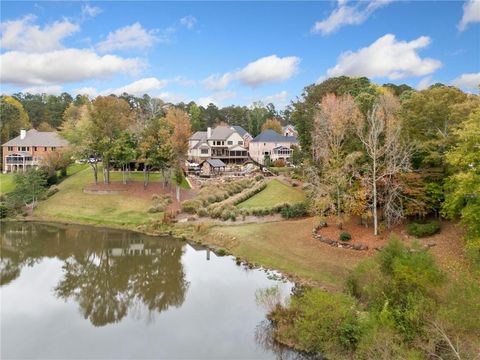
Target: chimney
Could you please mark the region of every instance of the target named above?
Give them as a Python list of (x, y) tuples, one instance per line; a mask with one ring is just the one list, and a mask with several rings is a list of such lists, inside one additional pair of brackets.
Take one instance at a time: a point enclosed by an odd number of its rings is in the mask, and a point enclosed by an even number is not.
[(21, 129), (20, 132), (20, 138), (21, 140), (25, 139), (26, 135), (26, 131), (25, 129)]
[(208, 127), (207, 130), (207, 139), (210, 139), (212, 134), (212, 132), (211, 127)]

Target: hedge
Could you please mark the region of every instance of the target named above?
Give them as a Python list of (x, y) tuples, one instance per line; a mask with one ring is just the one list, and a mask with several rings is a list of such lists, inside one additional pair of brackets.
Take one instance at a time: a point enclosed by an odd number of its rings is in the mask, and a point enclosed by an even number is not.
[(414, 222), (407, 225), (407, 233), (414, 236), (419, 237), (431, 236), (432, 235), (439, 232), (441, 227), (440, 222), (438, 221), (430, 221), (432, 222), (420, 223)]

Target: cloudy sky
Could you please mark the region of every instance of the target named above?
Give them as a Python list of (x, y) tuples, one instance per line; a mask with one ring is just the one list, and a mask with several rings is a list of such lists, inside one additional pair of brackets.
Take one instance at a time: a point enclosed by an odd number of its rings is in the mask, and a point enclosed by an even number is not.
[(476, 85), (480, 83), (480, 0), (430, 2), (375, 0), (368, 2), (353, 2), (342, 0), (318, 2), (176, 2), (1, 2), (1, 38), (0, 73), (2, 93), (31, 92), (86, 94), (92, 95), (128, 92), (139, 95), (145, 93), (173, 102), (193, 100), (203, 105), (213, 102), (220, 106), (233, 104), (248, 105), (255, 101), (272, 102), (281, 107), (300, 94), (304, 86), (332, 76), (347, 75), (368, 77), (379, 83), (405, 83), (420, 89), (436, 82), (456, 85), (467, 91), (477, 92)]

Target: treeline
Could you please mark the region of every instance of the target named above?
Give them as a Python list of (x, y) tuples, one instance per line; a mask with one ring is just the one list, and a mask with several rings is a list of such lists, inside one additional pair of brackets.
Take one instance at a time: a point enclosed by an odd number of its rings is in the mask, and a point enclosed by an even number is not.
[(422, 221), (430, 217), (461, 217), (468, 230), (468, 247), (472, 256), (480, 262), (480, 150), (480, 99), (478, 95), (463, 93), (459, 88), (436, 84), (425, 90), (416, 91), (404, 86), (387, 85), (381, 86), (375, 85), (365, 78), (354, 78), (341, 77), (329, 79), (320, 84), (306, 87), (300, 99), (292, 104), (291, 118), (299, 134), (299, 141), (302, 149), (303, 161), (310, 187), (309, 196), (311, 211), (321, 216), (333, 215), (339, 228), (352, 216), (360, 216), (365, 225), (373, 224), (373, 233), (378, 234), (383, 229), (392, 227), (408, 218), (413, 220)]
[[(262, 125), (269, 119), (277, 119), (283, 124), (287, 124), (290, 119), (290, 110), (278, 111), (273, 104), (264, 104), (258, 101), (249, 107), (245, 106), (229, 106), (220, 108), (212, 103), (205, 107), (198, 105), (194, 102), (173, 104), (165, 102), (157, 98), (151, 98), (148, 94), (141, 97), (130, 95), (125, 93), (120, 96), (109, 95), (126, 101), (136, 116), (146, 116), (153, 112), (157, 114), (165, 115), (167, 110), (173, 107), (184, 111), (189, 115), (192, 131), (198, 131), (224, 123), (242, 126), (254, 136), (261, 132)], [(10, 96), (0, 96), (0, 113), (2, 117), (2, 122), (0, 132), (2, 143), (18, 135), (21, 128), (34, 128), (41, 131), (50, 131), (59, 130), (63, 125), (65, 112), (70, 105), (79, 106), (89, 104), (92, 100), (86, 96), (78, 95), (74, 98), (69, 93), (63, 93), (58, 96), (42, 94), (17, 93)]]

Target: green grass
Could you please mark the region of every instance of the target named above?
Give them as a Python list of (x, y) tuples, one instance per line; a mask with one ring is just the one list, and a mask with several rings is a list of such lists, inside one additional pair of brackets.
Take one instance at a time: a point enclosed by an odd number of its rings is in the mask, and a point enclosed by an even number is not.
[(302, 202), (305, 198), (304, 194), (299, 188), (295, 188), (285, 184), (275, 179), (268, 182), (267, 187), (262, 191), (238, 205), (239, 208), (271, 207), (283, 203), (297, 203)]
[(10, 173), (5, 174), (1, 173), (0, 174), (0, 194), (3, 194), (8, 193), (14, 190), (15, 186), (14, 181), (14, 174)]
[[(222, 239), (235, 238), (236, 242), (232, 245), (227, 242), (216, 244), (226, 248), (231, 254), (247, 259), (251, 262), (270, 268), (276, 269), (303, 278), (310, 279), (331, 289), (337, 290), (341, 289), (350, 269), (354, 267), (357, 262), (369, 255), (364, 252), (351, 252), (321, 244), (313, 238), (311, 232), (318, 219), (312, 218), (308, 218), (300, 220), (293, 220), (255, 224), (248, 224), (229, 226), (213, 227), (212, 232), (228, 236), (216, 237)], [(209, 236), (210, 240), (214, 236)]]
[[(148, 214), (147, 211), (152, 204), (152, 200), (129, 196), (126, 194), (111, 194), (107, 195), (87, 194), (82, 191), (85, 185), (93, 183), (93, 176), (90, 167), (88, 167), (67, 178), (59, 184), (60, 191), (46, 200), (40, 203), (35, 211), (35, 217), (45, 220), (52, 220), (85, 223), (99, 225), (116, 226), (134, 229), (139, 225), (144, 224), (154, 219), (161, 219), (164, 213)], [(114, 179), (118, 176), (121, 180), (121, 173), (112, 173)]]
[[(135, 181), (143, 181), (144, 179), (144, 173), (142, 172), (138, 172), (132, 171), (131, 170), (130, 175), (126, 174), (128, 180), (128, 176), (130, 176), (130, 180)], [(149, 181), (152, 182), (160, 182), (162, 178), (161, 173), (157, 172), (151, 172), (149, 176)], [(122, 181), (122, 172), (119, 171), (115, 171), (110, 173), (110, 180), (113, 181)], [(180, 188), (185, 189), (190, 189), (190, 187), (187, 182), (184, 177), (184, 179), (182, 179), (182, 183), (180, 184)], [(171, 178), (172, 183), (175, 183), (175, 179), (172, 175), (172, 180)]]

